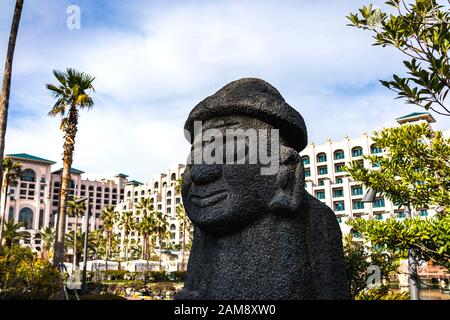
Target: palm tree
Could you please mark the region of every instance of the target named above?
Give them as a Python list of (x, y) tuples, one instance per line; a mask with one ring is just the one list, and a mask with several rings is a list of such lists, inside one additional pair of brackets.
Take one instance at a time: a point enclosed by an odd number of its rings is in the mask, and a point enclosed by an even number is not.
[[(78, 229), (76, 234), (72, 233), (70, 233), (66, 234), (65, 242), (66, 241), (68, 245), (68, 247), (73, 247), (76, 243), (76, 249), (77, 261), (81, 261), (81, 258), (83, 257), (84, 247), (85, 232), (81, 231), (83, 230)], [(96, 251), (96, 248), (98, 243), (96, 240), (96, 236), (95, 232), (90, 232), (88, 235), (88, 256)]]
[[(2, 85), (2, 89), (0, 97), (0, 163), (2, 163), (4, 156), (5, 139), (7, 124), (8, 113), (9, 103), (13, 61), (16, 42), (23, 6), (23, 0), (16, 0), (14, 14), (10, 32), (9, 40), (5, 65), (4, 70)], [(3, 170), (0, 165), (0, 177), (4, 176), (3, 175)], [(2, 190), (2, 185), (3, 181), (0, 178), (0, 190)]]
[(123, 227), (124, 237), (124, 243), (125, 249), (124, 247), (125, 255), (125, 260), (128, 261), (129, 238), (130, 233), (135, 229), (135, 220), (133, 216), (133, 212), (131, 211), (124, 211), (121, 217), (119, 224), (122, 229)]
[(50, 227), (46, 227), (46, 228), (40, 230), (39, 232), (41, 236), (43, 254), (47, 260), (49, 257), (49, 253), (51, 252), (55, 237), (55, 233), (54, 229)]
[(58, 85), (47, 84), (47, 89), (50, 90), (56, 100), (55, 104), (49, 113), (51, 117), (62, 116), (60, 128), (64, 133), (63, 158), (63, 169), (60, 196), (60, 206), (58, 216), (57, 232), (55, 241), (54, 264), (58, 265), (64, 261), (64, 246), (68, 193), (75, 142), (76, 135), (78, 130), (78, 119), (80, 110), (93, 108), (93, 100), (90, 95), (94, 90), (93, 84), (94, 78), (87, 74), (68, 68), (66, 72), (62, 72), (54, 70), (53, 73), (58, 81)]
[(185, 268), (185, 260), (186, 238), (186, 233), (191, 231), (190, 230), (191, 226), (190, 221), (188, 218), (183, 205), (179, 204), (176, 208), (176, 215), (177, 219), (179, 222), (179, 226), (181, 230), (182, 244), (181, 253), (182, 251), (181, 269), (184, 270)]
[(13, 162), (11, 158), (7, 158), (3, 160), (3, 165), (4, 183), (3, 181), (4, 188), (3, 192), (4, 198), (4, 203), (3, 210), (2, 214), (0, 218), (0, 244), (2, 240), (3, 225), (6, 218), (6, 214), (7, 210), (6, 211), (7, 204), (8, 194), (8, 188), (11, 186), (16, 185), (18, 180), (21, 176), (21, 166), (18, 162)]
[(118, 212), (115, 211), (113, 206), (109, 206), (102, 211), (101, 218), (103, 222), (103, 230), (106, 234), (106, 252), (105, 256), (106, 264), (105, 269), (108, 270), (108, 261), (110, 257), (111, 253), (112, 242), (113, 236), (113, 232), (115, 224), (118, 218)]
[[(137, 214), (144, 216), (139, 224), (138, 223), (137, 229), (139, 229), (142, 240), (142, 254), (141, 259), (145, 259), (145, 255), (147, 254), (148, 244), (148, 240), (153, 232), (151, 225), (154, 225), (154, 219), (150, 219), (154, 213), (154, 207), (152, 203), (152, 199), (148, 198), (142, 198), (136, 206), (137, 210)], [(148, 219), (143, 220), (147, 217)]]
[(169, 224), (167, 220), (167, 217), (161, 212), (156, 212), (155, 217), (155, 230), (158, 237), (159, 249), (159, 269), (161, 269), (162, 263), (162, 257), (163, 241), (168, 238), (169, 234)]
[(21, 240), (26, 240), (30, 239), (30, 233), (25, 231), (23, 231), (19, 230), (23, 227), (23, 223), (19, 223), (15, 224), (13, 220), (10, 220), (6, 221), (3, 227), (3, 239), (6, 247), (10, 247), (16, 244)]
[(75, 226), (73, 230), (74, 235), (73, 252), (73, 267), (75, 271), (77, 267), (77, 237), (75, 237), (76, 232), (77, 234), (78, 228), (78, 221), (84, 214), (86, 209), (85, 202), (78, 202), (75, 200), (71, 200), (67, 202), (68, 208), (68, 215), (72, 217), (75, 217)]

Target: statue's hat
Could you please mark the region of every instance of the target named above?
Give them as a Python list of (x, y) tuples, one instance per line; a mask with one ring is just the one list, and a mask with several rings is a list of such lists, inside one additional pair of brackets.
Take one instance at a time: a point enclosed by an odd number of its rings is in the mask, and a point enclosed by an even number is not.
[(194, 137), (194, 121), (205, 121), (209, 119), (222, 116), (237, 115), (243, 115), (257, 118), (279, 129), (282, 136), (287, 141), (288, 145), (299, 152), (303, 150), (307, 144), (307, 131), (305, 123), (300, 113), (290, 106), (273, 86), (263, 80), (255, 78), (245, 78), (229, 83), (213, 95), (208, 97), (202, 101), (191, 111), (185, 124), (185, 129), (189, 132), (191, 137)]

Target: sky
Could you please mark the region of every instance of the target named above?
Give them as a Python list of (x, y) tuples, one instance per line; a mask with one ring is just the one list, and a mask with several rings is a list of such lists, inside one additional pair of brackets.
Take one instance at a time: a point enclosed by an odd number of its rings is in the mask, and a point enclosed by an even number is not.
[[(61, 167), (63, 137), (59, 127), (59, 120), (46, 115), (55, 102), (44, 85), (55, 82), (51, 71), (71, 67), (95, 76), (94, 109), (81, 112), (73, 166), (86, 172), (84, 176), (91, 179), (108, 178), (118, 173), (126, 173), (133, 179), (145, 182), (176, 164), (185, 162), (190, 147), (183, 134), (184, 121), (192, 108), (199, 102), (233, 80), (246, 77), (262, 78), (277, 88), (288, 103), (301, 113), (308, 127), (309, 143), (323, 144), (329, 138), (338, 142), (346, 135), (357, 137), (394, 124), (396, 118), (422, 109), (394, 99), (395, 94), (381, 86), (378, 81), (403, 72), (402, 55), (393, 48), (373, 47), (370, 33), (347, 26), (346, 16), (368, 1), (318, 0), (314, 1), (286, 0), (181, 0), (127, 0), (25, 0), (16, 48), (6, 142), (6, 153), (27, 153), (56, 161)], [(0, 0), (0, 65), (3, 65), (15, 0)], [(80, 30), (66, 27), (70, 15), (66, 8), (76, 4), (81, 10)], [(435, 114), (437, 130), (450, 128), (450, 119)]]

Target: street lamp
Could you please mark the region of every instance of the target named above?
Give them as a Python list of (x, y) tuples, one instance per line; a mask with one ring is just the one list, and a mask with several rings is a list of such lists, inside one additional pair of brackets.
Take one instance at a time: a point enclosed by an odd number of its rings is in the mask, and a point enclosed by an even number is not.
[[(408, 262), (409, 284), (411, 300), (420, 300), (419, 288), (418, 283), (417, 261), (416, 260), (412, 249), (408, 249)], [(362, 202), (371, 203), (375, 202), (377, 191), (373, 189), (369, 188), (361, 201)], [(409, 203), (406, 208), (406, 218), (411, 218), (411, 211)]]
[(84, 197), (74, 201), (77, 203), (81, 203), (87, 201), (87, 206), (85, 220), (86, 227), (85, 228), (84, 250), (84, 254), (83, 252), (84, 258), (83, 264), (82, 279), (82, 285), (81, 287), (82, 295), (86, 295), (86, 280), (87, 262), (88, 240), (89, 226), (90, 204), (90, 197), (88, 196), (89, 197)]

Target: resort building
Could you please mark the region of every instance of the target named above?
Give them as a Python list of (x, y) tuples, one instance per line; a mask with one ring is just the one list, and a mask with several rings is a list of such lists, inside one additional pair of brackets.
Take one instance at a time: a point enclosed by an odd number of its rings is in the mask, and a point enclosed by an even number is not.
[[(365, 133), (361, 137), (352, 139), (345, 135), (344, 140), (335, 142), (330, 139), (325, 143), (320, 145), (311, 144), (300, 153), (305, 169), (306, 190), (312, 195), (333, 209), (341, 226), (343, 233), (349, 233), (350, 227), (345, 223), (348, 219), (359, 217), (383, 220), (389, 217), (405, 218), (404, 208), (399, 208), (383, 196), (378, 196), (373, 203), (365, 203), (361, 201), (367, 190), (359, 183), (352, 180), (348, 173), (344, 171), (344, 166), (348, 165), (354, 160), (361, 161), (366, 168), (377, 166), (371, 165), (368, 160), (363, 159), (363, 155), (382, 155), (384, 151), (375, 145), (369, 134)], [(430, 125), (436, 121), (431, 114), (424, 112), (419, 113), (413, 113), (397, 119), (397, 125), (402, 125), (408, 123), (417, 123), (424, 122)], [(427, 216), (433, 212), (424, 208), (417, 213), (421, 216)]]
[[(178, 245), (181, 243), (180, 228), (176, 212), (176, 207), (182, 203), (181, 194), (177, 193), (176, 187), (179, 179), (184, 172), (185, 166), (178, 163), (176, 167), (170, 168), (167, 172), (154, 176), (150, 182), (145, 184), (138, 181), (129, 181), (125, 187), (125, 199), (117, 205), (116, 210), (120, 216), (125, 212), (129, 211), (133, 212), (133, 217), (139, 222), (142, 218), (138, 211), (137, 204), (144, 198), (149, 198), (154, 207), (154, 210), (163, 213), (167, 218), (169, 224), (170, 236), (170, 243)], [(115, 232), (120, 233), (121, 241), (121, 248), (122, 256), (124, 253), (123, 247), (125, 237), (124, 230), (118, 226)], [(132, 231), (128, 236), (129, 241), (135, 243), (139, 243), (140, 239), (138, 233)]]
[[(62, 169), (52, 171), (52, 167), (56, 162), (24, 153), (6, 155), (5, 158), (10, 158), (15, 162), (20, 163), (22, 167), (22, 174), (16, 186), (9, 186), (6, 191), (7, 196), (5, 204), (3, 192), (0, 209), (8, 219), (12, 219), (15, 223), (22, 223), (24, 230), (30, 233), (30, 240), (25, 242), (34, 250), (41, 251), (41, 241), (38, 231), (49, 226), (55, 228), (59, 203)], [(98, 229), (101, 225), (100, 215), (104, 207), (115, 205), (124, 199), (124, 192), (127, 181), (127, 175), (120, 174), (111, 179), (94, 180), (82, 179), (83, 171), (72, 168), (69, 192), (69, 197), (90, 197), (91, 215), (89, 222), (90, 230)], [(68, 217), (66, 221), (66, 231), (73, 230), (75, 222), (74, 218)], [(85, 230), (85, 219), (79, 219), (79, 225)]]

